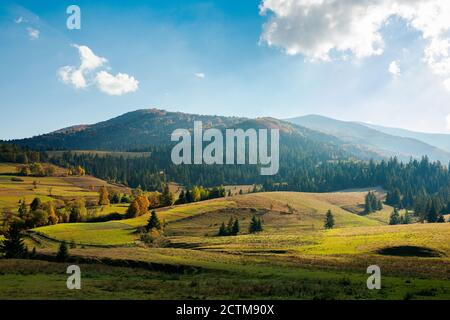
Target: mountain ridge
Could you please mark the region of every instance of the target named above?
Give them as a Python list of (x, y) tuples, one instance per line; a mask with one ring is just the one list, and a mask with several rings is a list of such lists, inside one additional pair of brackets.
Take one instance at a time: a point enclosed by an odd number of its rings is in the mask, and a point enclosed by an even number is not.
[(318, 115), (309, 115), (285, 120), (293, 123), (334, 136), (346, 142), (366, 148), (384, 157), (397, 157), (403, 161), (407, 161), (411, 158), (419, 159), (426, 154), (432, 160), (437, 160), (445, 162), (450, 161), (450, 152), (446, 151), (417, 139), (393, 135), (377, 130), (366, 125), (357, 122), (337, 120), (332, 118)]

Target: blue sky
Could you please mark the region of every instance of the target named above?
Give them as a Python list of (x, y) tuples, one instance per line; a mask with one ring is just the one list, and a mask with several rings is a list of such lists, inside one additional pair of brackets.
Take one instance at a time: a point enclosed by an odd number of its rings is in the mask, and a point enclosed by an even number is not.
[[(0, 105), (3, 117), (0, 128), (0, 139), (20, 138), (48, 132), (72, 125), (99, 122), (132, 110), (155, 107), (168, 110), (192, 113), (229, 115), (253, 117), (266, 116), (285, 118), (309, 114), (321, 114), (345, 120), (355, 120), (428, 132), (448, 132), (446, 117), (450, 114), (450, 94), (442, 83), (442, 73), (439, 77), (424, 60), (424, 51), (429, 43), (422, 31), (409, 27), (404, 18), (394, 17), (379, 30), (384, 40), (383, 54), (374, 53), (358, 56), (358, 48), (340, 50), (339, 43), (329, 52), (332, 59), (311, 59), (318, 50), (313, 50), (315, 42), (306, 47), (301, 43), (304, 24), (299, 27), (298, 36), (285, 37), (280, 32), (270, 36), (271, 42), (264, 40), (264, 26), (278, 13), (274, 7), (264, 16), (258, 11), (262, 1), (170, 1), (62, 1), (50, 1), (2, 1), (0, 5)], [(97, 56), (108, 60), (93, 75), (102, 70), (113, 76), (122, 73), (138, 81), (138, 87), (122, 94), (112, 95), (94, 83), (78, 89), (62, 80), (59, 74), (61, 68), (67, 66), (77, 67), (80, 63), (79, 51), (72, 45), (86, 46)], [(67, 30), (66, 25), (66, 7), (76, 3), (81, 9), (82, 30)], [(388, 71), (393, 61), (399, 67), (398, 74)], [(337, 35), (333, 35), (332, 41), (345, 41)], [(296, 46), (302, 48), (293, 54), (289, 49)], [(326, 36), (321, 33), (315, 36), (314, 41)], [(330, 38), (325, 38), (322, 43), (331, 42)], [(292, 20), (298, 17), (292, 12)]]

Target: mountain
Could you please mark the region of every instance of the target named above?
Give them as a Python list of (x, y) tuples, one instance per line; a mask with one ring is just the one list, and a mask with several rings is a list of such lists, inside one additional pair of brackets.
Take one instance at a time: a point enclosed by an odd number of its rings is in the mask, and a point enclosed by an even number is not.
[(342, 121), (317, 115), (309, 115), (286, 120), (292, 123), (333, 136), (341, 140), (359, 148), (377, 154), (381, 157), (391, 157), (395, 156), (404, 161), (408, 161), (411, 158), (420, 158), (426, 154), (432, 160), (438, 160), (446, 163), (450, 161), (450, 152), (439, 148), (413, 137), (405, 137), (380, 131), (375, 128), (355, 122)]
[(31, 138), (12, 141), (13, 143), (36, 150), (96, 150), (119, 151), (126, 151), (166, 144), (170, 141), (170, 135), (172, 131), (178, 128), (193, 129), (193, 125), (194, 121), (202, 121), (204, 127), (226, 128), (244, 120), (244, 118), (196, 115), (153, 109), (146, 109), (130, 112), (109, 120), (92, 125), (74, 126), (47, 134), (36, 136)]
[(401, 137), (412, 138), (423, 142), (449, 152), (450, 152), (450, 134), (425, 133), (412, 131), (404, 129), (387, 127), (376, 125), (364, 123), (358, 123), (360, 124), (384, 133)]
[(213, 127), (223, 131), (228, 128), (239, 129), (260, 128), (272, 129), (276, 128), (280, 130), (280, 142), (281, 148), (286, 147), (291, 152), (298, 149), (299, 153), (311, 154), (317, 155), (317, 160), (358, 158), (366, 160), (371, 158), (380, 159), (379, 155), (371, 151), (347, 143), (335, 137), (288, 122), (272, 118), (260, 118), (252, 119), (237, 117), (231, 117), (191, 114), (154, 109), (144, 109), (126, 113), (113, 119), (90, 125), (78, 125), (56, 131), (51, 133), (20, 140), (12, 140), (14, 144), (34, 150), (71, 150), (142, 151), (155, 146), (169, 146), (175, 144), (169, 140), (171, 134), (175, 129), (182, 128), (193, 131), (194, 121), (202, 121), (204, 129)]

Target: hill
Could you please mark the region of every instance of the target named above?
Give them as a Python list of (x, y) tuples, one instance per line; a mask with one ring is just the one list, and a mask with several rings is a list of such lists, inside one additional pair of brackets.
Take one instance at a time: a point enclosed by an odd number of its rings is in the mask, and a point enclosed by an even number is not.
[[(363, 205), (365, 192), (349, 193), (324, 193), (271, 192), (242, 195), (205, 201), (157, 210), (160, 218), (168, 223), (166, 230), (167, 234), (174, 237), (187, 236), (211, 237), (217, 234), (218, 227), (223, 222), (228, 222), (230, 217), (242, 218), (243, 234), (247, 233), (247, 225), (254, 214), (261, 216), (265, 220), (266, 229), (273, 234), (286, 234), (316, 231), (323, 229), (323, 223), (326, 211), (331, 208), (335, 216), (337, 227), (369, 226), (379, 226), (387, 223), (368, 216), (361, 216), (355, 213)], [(125, 245), (135, 243), (138, 239), (138, 235), (134, 232), (137, 227), (145, 225), (149, 217), (149, 213), (137, 218), (99, 223), (89, 223), (61, 224), (38, 228), (34, 230), (56, 240), (75, 241), (80, 244), (97, 245)], [(392, 211), (392, 207), (386, 206), (385, 211)]]
[(366, 150), (376, 153), (382, 157), (398, 157), (400, 160), (407, 161), (411, 158), (419, 159), (426, 154), (433, 161), (438, 160), (445, 163), (449, 162), (450, 158), (450, 152), (443, 150), (412, 137), (408, 137), (393, 135), (395, 132), (387, 133), (380, 131), (373, 127), (353, 122), (342, 121), (317, 115), (308, 115), (287, 120), (291, 122), (306, 127), (310, 129), (319, 131)]

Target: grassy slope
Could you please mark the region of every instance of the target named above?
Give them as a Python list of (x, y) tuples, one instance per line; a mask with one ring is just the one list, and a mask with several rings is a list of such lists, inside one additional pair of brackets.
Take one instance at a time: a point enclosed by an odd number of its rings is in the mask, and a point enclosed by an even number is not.
[[(387, 226), (386, 221), (392, 209), (386, 205), (383, 211), (363, 217), (356, 214), (362, 211), (365, 192), (349, 192), (322, 194), (280, 192), (251, 194), (178, 206), (157, 211), (160, 219), (168, 222), (167, 233), (174, 247), (157, 249), (133, 246), (136, 240), (135, 228), (146, 224), (148, 215), (126, 220), (102, 223), (63, 224), (36, 229), (52, 239), (75, 241), (80, 244), (111, 245), (117, 247), (103, 248), (89, 247), (70, 250), (74, 255), (118, 259), (128, 259), (162, 263), (190, 265), (211, 269), (215, 274), (200, 274), (194, 279), (187, 277), (183, 280), (195, 281), (198, 285), (196, 293), (200, 296), (221, 298), (226, 297), (264, 297), (264, 286), (272, 286), (274, 292), (265, 295), (295, 298), (312, 298), (331, 290), (334, 297), (353, 298), (402, 298), (406, 292), (414, 293), (416, 298), (423, 297), (432, 288), (431, 297), (449, 297), (450, 291), (448, 283), (438, 279), (447, 279), (450, 268), (449, 250), (450, 224), (432, 225)], [(426, 245), (443, 253), (448, 257), (440, 258), (409, 258), (378, 256), (374, 251), (388, 245)], [(365, 290), (365, 268), (372, 263), (379, 264), (386, 275), (383, 279), (386, 289), (382, 292), (372, 293)], [(151, 288), (161, 287), (153, 296), (143, 292), (141, 297), (165, 298), (182, 297), (189, 291), (178, 279), (169, 290), (166, 282), (147, 284)], [(225, 222), (231, 217), (238, 217), (241, 222), (242, 234), (236, 237), (214, 237), (221, 222)], [(89, 280), (93, 296), (119, 298), (121, 293), (108, 293), (98, 289), (99, 283), (118, 280), (108, 273), (95, 275), (99, 280), (98, 284)], [(265, 231), (256, 235), (246, 234), (249, 221), (253, 214), (260, 215), (264, 221)], [(335, 214), (336, 229), (327, 231), (322, 228), (325, 213), (329, 208)], [(131, 275), (123, 285), (130, 298), (135, 297), (137, 277), (133, 280)], [(30, 277), (10, 274), (10, 278), (2, 276), (6, 283), (13, 283), (17, 277), (28, 284), (28, 290), (34, 286), (34, 280)], [(294, 289), (285, 287), (286, 283), (292, 283), (292, 279), (311, 284), (311, 288)], [(233, 281), (234, 286), (221, 285), (222, 290), (211, 292), (208, 287), (221, 281)], [(54, 253), (54, 245), (42, 245), (39, 251)], [(55, 275), (44, 273), (35, 276), (41, 280), (48, 278), (50, 282)], [(345, 277), (353, 284), (346, 288), (340, 284)], [(235, 289), (244, 287), (253, 288), (253, 293)], [(289, 214), (288, 205), (295, 210)], [(237, 274), (226, 276), (229, 271)]]
[[(114, 188), (122, 192), (128, 192), (129, 189), (121, 187), (110, 185), (104, 181), (90, 176), (76, 177), (21, 177), (17, 176), (16, 164), (0, 163), (0, 211), (9, 210), (16, 211), (17, 209), (19, 200), (24, 199), (29, 203), (37, 196), (44, 202), (57, 198), (76, 198), (80, 197), (94, 199), (98, 197), (98, 193), (94, 190), (100, 186), (106, 185), (109, 187)], [(107, 210), (105, 213), (114, 212), (124, 213), (124, 209), (116, 208)], [(12, 178), (19, 178), (24, 181), (12, 181)], [(34, 188), (33, 182), (37, 182), (37, 187)]]

